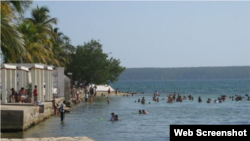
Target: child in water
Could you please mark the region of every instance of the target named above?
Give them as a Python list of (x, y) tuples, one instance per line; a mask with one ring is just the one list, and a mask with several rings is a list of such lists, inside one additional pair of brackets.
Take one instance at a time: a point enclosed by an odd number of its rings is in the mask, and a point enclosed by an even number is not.
[(108, 105), (110, 103), (109, 98), (109, 97), (106, 98)]
[(139, 114), (142, 114), (142, 112), (143, 111), (139, 110)]
[(142, 114), (147, 114), (149, 113), (144, 110), (142, 110)]
[(115, 119), (115, 114), (113, 113), (111, 113), (111, 116), (110, 121), (114, 121)]
[(114, 120), (117, 121), (119, 120), (118, 115), (115, 115), (115, 116)]

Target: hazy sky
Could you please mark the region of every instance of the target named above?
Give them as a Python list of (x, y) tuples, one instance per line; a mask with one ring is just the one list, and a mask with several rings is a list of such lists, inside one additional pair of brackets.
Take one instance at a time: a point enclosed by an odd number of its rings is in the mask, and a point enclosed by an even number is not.
[[(240, 2), (234, 1), (229, 2), (217, 1), (208, 2), (200, 1), (104, 1), (34, 1), (32, 7), (40, 6), (47, 6), (50, 10), (50, 16), (58, 18), (58, 23), (55, 27), (59, 27), (62, 32), (70, 38), (74, 46), (80, 45), (93, 39), (99, 40), (103, 47), (105, 53), (113, 52), (109, 55), (120, 60), (122, 65), (128, 68), (157, 67), (190, 67), (213, 66), (250, 66), (250, 1), (242, 1)], [(25, 15), (30, 16), (30, 9)]]

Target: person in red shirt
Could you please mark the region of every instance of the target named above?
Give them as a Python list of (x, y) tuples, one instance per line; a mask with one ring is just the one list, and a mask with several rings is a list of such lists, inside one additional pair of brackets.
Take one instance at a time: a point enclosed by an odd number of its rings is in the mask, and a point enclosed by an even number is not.
[(34, 98), (34, 105), (37, 106), (37, 99), (38, 93), (37, 86), (35, 84), (35, 89), (33, 90)]

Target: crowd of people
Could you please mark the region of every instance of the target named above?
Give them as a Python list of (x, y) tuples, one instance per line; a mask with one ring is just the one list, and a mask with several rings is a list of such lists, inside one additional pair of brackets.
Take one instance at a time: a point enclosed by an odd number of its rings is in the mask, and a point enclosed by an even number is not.
[[(184, 100), (188, 100), (186, 99), (193, 101), (194, 99), (195, 98), (191, 95), (186, 96), (188, 97), (184, 96), (180, 96), (182, 95), (176, 93), (175, 91), (174, 93), (168, 94), (167, 97), (167, 103), (182, 102)], [(214, 99), (214, 103), (221, 103), (228, 99), (228, 96), (226, 95), (220, 95), (218, 98)], [(233, 96), (229, 96), (229, 98), (233, 101), (240, 101), (245, 98), (244, 97), (244, 96), (239, 95), (235, 95)], [(160, 94), (156, 91), (155, 92), (153, 95), (153, 101), (158, 102), (159, 102), (159, 98)], [(137, 102), (143, 104), (147, 103), (146, 102), (146, 101), (145, 97), (142, 97), (142, 99), (138, 99), (138, 100), (134, 102)], [(211, 103), (212, 101), (211, 97), (210, 99), (209, 97), (206, 101), (206, 103)], [(201, 103), (203, 101), (200, 95), (198, 98), (198, 102)], [(245, 94), (245, 97), (246, 95), (248, 101), (250, 101), (250, 96), (247, 95), (249, 94)], [(164, 100), (164, 98), (161, 99)], [(149, 104), (151, 103), (150, 101)]]
[[(71, 94), (72, 98), (76, 98), (78, 104), (82, 102), (80, 96), (81, 93), (84, 92), (85, 96), (85, 102), (86, 104), (91, 103), (93, 103), (93, 99), (96, 95), (96, 91), (97, 87), (96, 86), (92, 87), (93, 86), (86, 85), (83, 89), (83, 92), (80, 88), (80, 92), (77, 92), (74, 86), (72, 89), (72, 93)], [(194, 96), (191, 95), (183, 96), (175, 92), (168, 94), (167, 95), (166, 103), (183, 102), (184, 100), (188, 100), (192, 101), (194, 100)], [(57, 113), (59, 117), (60, 115), (61, 117), (62, 122), (64, 118), (64, 110), (62, 110), (64, 106), (60, 105), (60, 107), (58, 104), (53, 108), (57, 109), (55, 113)], [(216, 99), (214, 99), (214, 103), (221, 103), (228, 99), (228, 96), (226, 95), (221, 95)], [(110, 95), (110, 87), (105, 95), (105, 93), (101, 93), (101, 97), (105, 97), (107, 104), (110, 104), (109, 93)], [(160, 102), (159, 97), (161, 96), (158, 91), (156, 91), (153, 93), (153, 97), (152, 97), (154, 102)], [(232, 101), (239, 101), (243, 99), (244, 99), (244, 97), (239, 95), (235, 95), (233, 96), (229, 96), (229, 99), (232, 99)], [(116, 121), (121, 120), (118, 118), (118, 114), (115, 114), (113, 111), (111, 114), (110, 121)], [(143, 104), (146, 104), (146, 98), (143, 96), (142, 98), (135, 101), (136, 102)], [(139, 110), (139, 114), (148, 114), (148, 113), (144, 108), (143, 110)], [(198, 100), (198, 103), (200, 103), (204, 102), (200, 95), (197, 100)], [(204, 101), (207, 103), (211, 103), (213, 99), (209, 98), (208, 99)], [(249, 97), (246, 93), (247, 100), (249, 100), (250, 102), (250, 95)], [(115, 91), (116, 96), (118, 92), (118, 87)], [(126, 95), (125, 94), (122, 96), (129, 96), (128, 94)], [(162, 100), (165, 100), (163, 96)], [(151, 102), (149, 101), (148, 103), (150, 104)]]
[[(192, 101), (193, 99), (194, 101), (194, 97), (191, 95), (186, 96), (188, 97), (184, 96), (180, 96), (182, 95), (176, 93), (175, 91), (173, 94), (170, 94), (167, 96), (168, 98), (167, 102), (169, 103), (173, 103), (174, 101), (178, 102), (182, 102), (182, 101), (187, 99)], [(214, 103), (221, 103), (228, 99), (228, 96), (226, 95), (220, 95), (218, 98), (214, 99)], [(229, 96), (229, 98), (233, 101), (240, 101), (245, 98), (244, 97), (244, 96), (239, 95), (235, 95), (233, 96)], [(209, 97), (206, 101), (206, 103), (211, 103), (212, 101), (211, 97), (210, 99)], [(198, 98), (198, 102), (201, 103), (203, 101), (200, 95)], [(249, 97), (246, 93), (245, 96), (246, 96), (248, 101), (250, 101), (250, 95)]]
[[(175, 93), (177, 92), (174, 92), (170, 94), (167, 94), (167, 103), (182, 102), (183, 100), (187, 100), (193, 101), (194, 99), (195, 98), (191, 95), (185, 96), (180, 96), (182, 95)], [(221, 103), (227, 100), (228, 98), (228, 96), (226, 95), (220, 95), (218, 98), (214, 99), (214, 103)], [(244, 96), (239, 95), (235, 95), (233, 96), (229, 96), (229, 100), (230, 99), (233, 101), (240, 101), (245, 98), (244, 97)], [(159, 97), (160, 95), (156, 90), (153, 95), (153, 101), (158, 102), (159, 102)], [(145, 104), (146, 102), (145, 96), (140, 99), (134, 101), (140, 103), (142, 104)], [(144, 110), (139, 110), (139, 114), (146, 114), (149, 113)], [(203, 101), (200, 95), (198, 98), (198, 103), (202, 103)], [(209, 98), (206, 101), (206, 103), (211, 103), (213, 99)], [(250, 101), (250, 96), (247, 95), (249, 94), (245, 94), (246, 98), (247, 96), (247, 101)], [(150, 104), (151, 104), (151, 102), (147, 102)], [(164, 100), (164, 97), (161, 99)]]
[[(194, 99), (193, 95), (183, 96), (175, 92), (168, 94), (167, 95), (167, 103), (182, 102), (185, 100), (188, 100), (193, 101)], [(91, 103), (93, 103), (93, 99), (96, 95), (96, 86), (94, 87), (89, 87), (89, 85), (86, 85), (83, 89), (83, 90), (85, 94), (85, 102), (86, 104)], [(71, 91), (71, 97), (76, 99), (78, 103), (81, 103), (80, 93), (82, 93), (81, 88), (80, 92), (77, 92), (74, 86)], [(57, 114), (61, 115), (61, 120), (65, 119), (64, 118), (64, 115), (62, 115), (64, 110), (61, 110), (63, 106), (57, 104), (57, 105), (54, 106), (54, 108), (57, 109), (55, 113), (59, 113)], [(221, 103), (228, 99), (228, 96), (226, 95), (221, 95), (216, 99), (214, 99), (214, 103)], [(153, 94), (153, 101), (157, 102), (161, 101), (159, 99), (160, 95), (157, 90)], [(235, 95), (233, 96), (229, 96), (230, 99), (237, 101), (244, 99), (244, 97), (239, 95)], [(107, 96), (103, 93), (102, 92), (101, 96), (106, 98), (107, 104), (111, 103), (110, 102), (109, 96), (110, 92), (110, 87), (107, 92)], [(119, 120), (118, 115), (114, 113), (111, 113), (111, 116), (110, 121), (115, 121)], [(146, 98), (143, 96), (142, 98), (135, 101), (136, 102), (143, 104), (146, 104)], [(139, 114), (148, 114), (148, 112), (147, 111), (143, 109), (144, 110), (139, 110)], [(199, 104), (203, 102), (203, 100), (200, 95), (197, 100), (198, 100)], [(209, 98), (206, 101), (206, 103), (211, 103), (213, 99)], [(246, 93), (247, 100), (249, 100), (250, 102), (250, 98)], [(117, 88), (115, 94), (117, 94), (118, 89)], [(93, 88), (92, 91), (91, 93), (91, 88)], [(161, 99), (164, 100), (164, 97)], [(149, 104), (152, 102), (148, 102)]]
[[(11, 90), (10, 101), (8, 102), (13, 103), (25, 103), (25, 100), (28, 96), (28, 89), (23, 88), (25, 87), (20, 87), (22, 88), (18, 91), (17, 91), (13, 88), (9, 89)], [(34, 105), (36, 106), (38, 105), (37, 101), (38, 102), (37, 100), (38, 94), (37, 86), (35, 85), (32, 93), (30, 96), (32, 99), (32, 94), (33, 94), (34, 101)]]

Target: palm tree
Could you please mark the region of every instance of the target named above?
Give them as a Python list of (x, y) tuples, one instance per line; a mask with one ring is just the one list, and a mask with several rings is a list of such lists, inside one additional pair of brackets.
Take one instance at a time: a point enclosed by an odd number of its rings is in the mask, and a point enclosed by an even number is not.
[(53, 51), (55, 60), (54, 65), (57, 66), (62, 66), (66, 67), (66, 63), (67, 64), (70, 62), (71, 58), (71, 54), (74, 54), (75, 52), (75, 47), (70, 43), (71, 41), (69, 37), (65, 35), (61, 32), (59, 32), (59, 28), (55, 27), (57, 28), (52, 28), (50, 29), (51, 33), (51, 40), (53, 44)]
[(68, 36), (64, 36), (63, 39), (63, 44), (62, 48), (65, 52), (65, 56), (67, 59), (66, 63), (65, 61), (66, 69), (64, 70), (67, 70), (67, 68), (72, 61), (73, 56), (75, 55), (76, 49), (71, 43), (71, 41), (69, 37)]
[(65, 66), (65, 64), (67, 60), (65, 52), (62, 47), (64, 43), (63, 40), (63, 36), (65, 35), (61, 32), (59, 32), (59, 28), (51, 28), (51, 40), (53, 44), (53, 51), (55, 60), (54, 61), (54, 65), (57, 66)]
[(21, 38), (23, 37), (21, 33), (18, 30), (17, 32), (17, 28), (13, 22), (13, 20), (17, 20), (16, 11), (21, 17), (24, 12), (24, 9), (28, 7), (31, 3), (31, 1), (2, 1), (1, 4), (1, 50), (4, 56), (4, 62), (8, 63), (12, 63), (16, 62), (17, 58), (21, 58), (19, 57), (26, 53), (26, 51), (24, 47), (24, 40)]
[(50, 28), (51, 30), (53, 24), (57, 24), (57, 18), (50, 18), (49, 12), (50, 12), (48, 8), (44, 6), (40, 7), (40, 9), (37, 5), (37, 8), (32, 10), (31, 15), (33, 16), (30, 18), (26, 18), (26, 19), (31, 21), (32, 22), (37, 26), (38, 30), (39, 33), (46, 32), (47, 32), (48, 35), (50, 31)]
[[(23, 33), (25, 41), (25, 47), (27, 51), (27, 53), (23, 56), (22, 60), (27, 63), (42, 63), (47, 64), (48, 60), (50, 60), (50, 56), (54, 55), (52, 54), (54, 53), (50, 51), (46, 49), (45, 49), (43, 44), (45, 39), (46, 40), (47, 40), (43, 34), (38, 34), (38, 30), (35, 25), (31, 22), (27, 20), (25, 21), (23, 21), (19, 26), (19, 31), (21, 31)], [(20, 62), (19, 59), (18, 62)]]
[[(51, 31), (50, 30), (52, 27), (52, 25), (57, 23), (57, 19), (55, 18), (50, 18), (49, 11), (49, 9), (48, 8), (43, 6), (44, 7), (39, 8), (37, 5), (37, 8), (33, 9), (31, 13), (32, 17), (31, 18), (27, 18), (23, 21), (28, 23), (29, 21), (33, 25), (29, 24), (30, 26), (34, 26), (35, 30), (35, 31), (32, 36), (30, 35), (32, 34), (26, 34), (26, 36), (30, 36), (32, 39), (29, 38), (30, 44), (27, 45), (27, 49), (28, 47), (31, 55), (32, 53), (32, 56), (31, 56), (34, 63), (38, 63), (53, 64), (55, 61), (53, 51), (53, 42), (49, 39), (53, 36)], [(33, 55), (36, 54), (36, 56)]]

